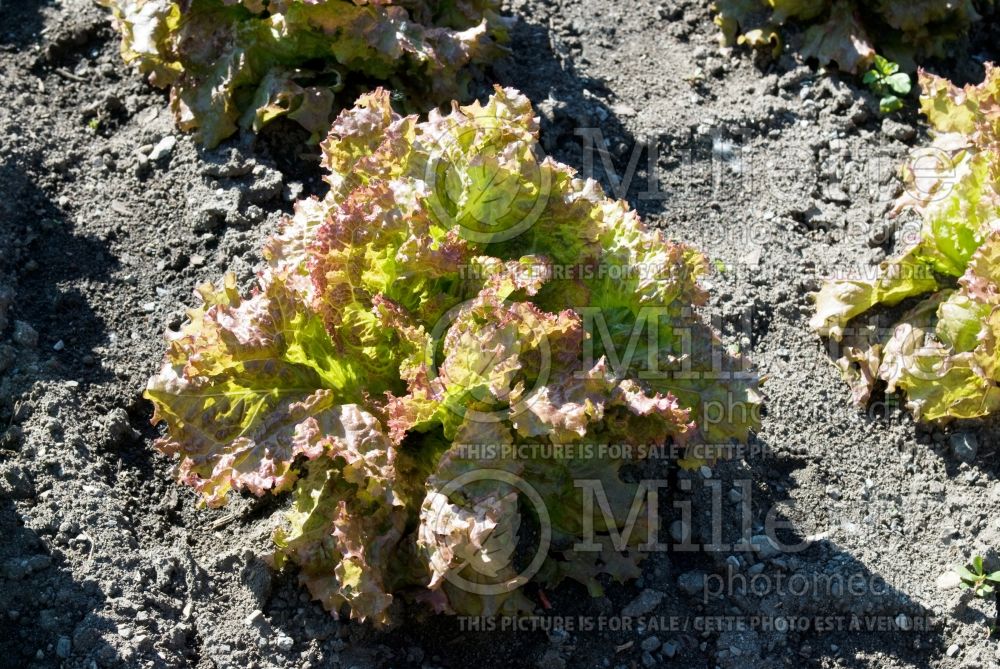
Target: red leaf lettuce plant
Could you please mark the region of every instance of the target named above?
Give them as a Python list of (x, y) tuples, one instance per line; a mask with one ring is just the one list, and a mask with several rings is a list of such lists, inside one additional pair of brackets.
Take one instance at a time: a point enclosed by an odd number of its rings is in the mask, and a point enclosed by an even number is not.
[(241, 127), (257, 130), (276, 117), (287, 116), (309, 130), (316, 140), (326, 135), (333, 110), (353, 102), (358, 93), (380, 82), (397, 90), (405, 107), (420, 111), (466, 95), (470, 78), (468, 66), (488, 63), (503, 52), (509, 21), (499, 16), (499, 0), (97, 0), (113, 10), (115, 25), (122, 35), (122, 55), (127, 63), (135, 63), (156, 87), (170, 88), (171, 108), (181, 130), (195, 131), (210, 149)]
[[(550, 585), (570, 577), (601, 593), (601, 578), (635, 578), (643, 524), (619, 545), (641, 468), (665, 466), (649, 457), (656, 445), (726, 444), (745, 439), (758, 420), (757, 380), (741, 357), (730, 356), (695, 311), (707, 297), (697, 281), (707, 267), (703, 255), (644, 226), (624, 202), (607, 199), (594, 181), (579, 179), (569, 167), (540, 156), (537, 119), (525, 96), (499, 87), (488, 102), (431, 114), (427, 122), (392, 112), (389, 93), (377, 89), (339, 116), (322, 148), (330, 191), (323, 199), (307, 198), (264, 247), (265, 263), (249, 296), (242, 295), (233, 276), (198, 289), (202, 301), (179, 332), (171, 332), (163, 369), (149, 381), (146, 394), (167, 431), (157, 448), (176, 458), (178, 479), (199, 491), (209, 506), (220, 506), (233, 489), (260, 495), (291, 492), (289, 506), (274, 536), (276, 565), (294, 563), (311, 594), (334, 613), (347, 603), (354, 617), (387, 623), (394, 597), (407, 592), (442, 611), (479, 615), (528, 611), (533, 607), (522, 587), (529, 578)], [(599, 481), (607, 496), (611, 519), (581, 495), (579, 480)], [(519, 563), (525, 544), (538, 550), (528, 569)], [(575, 549), (586, 536), (591, 550)]]
[[(1000, 410), (1000, 223), (1000, 69), (988, 64), (984, 83), (958, 88), (945, 79), (921, 72), (921, 108), (937, 134), (931, 148), (915, 151), (904, 171), (908, 187), (894, 210), (912, 209), (923, 216), (920, 239), (901, 254), (884, 262), (874, 280), (838, 280), (825, 282), (816, 297), (816, 312), (810, 324), (820, 334), (841, 342), (844, 355), (838, 362), (853, 391), (855, 401), (867, 404), (876, 385), (884, 381), (888, 391), (904, 390), (913, 415), (925, 421), (978, 418)], [(921, 299), (885, 334), (856, 320), (877, 306), (893, 306), (914, 298)]]

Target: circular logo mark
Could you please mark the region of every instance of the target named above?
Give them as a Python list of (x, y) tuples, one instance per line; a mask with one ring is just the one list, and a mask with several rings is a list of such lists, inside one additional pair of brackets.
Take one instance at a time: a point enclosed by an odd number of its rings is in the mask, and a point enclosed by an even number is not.
[[(509, 593), (527, 583), (541, 568), (547, 558), (552, 539), (551, 520), (546, 506), (540, 494), (524, 479), (508, 471), (495, 469), (468, 471), (445, 484), (437, 494), (447, 500), (453, 494), (475, 483), (484, 481), (505, 484), (518, 492), (518, 499), (528, 498), (537, 515), (540, 530), (538, 546), (532, 559), (525, 568), (500, 582), (487, 583), (473, 581), (460, 574), (469, 566), (478, 573), (488, 578), (496, 576), (499, 571), (512, 566), (516, 536), (501, 537), (500, 541), (510, 544), (490, 554), (489, 568), (485, 568), (485, 564), (473, 559), (465, 559), (456, 565), (450, 561), (444, 562), (444, 556), (452, 551), (435, 551), (431, 563), (437, 573), (443, 573), (445, 579), (454, 586), (466, 592), (483, 596), (494, 596)], [(447, 503), (437, 507), (437, 515), (430, 520), (430, 527), (440, 527), (440, 516), (446, 509), (450, 512), (452, 505)], [(443, 543), (439, 533), (434, 534), (439, 546)]]
[(513, 132), (508, 123), (496, 117), (481, 115), (466, 127), (461, 127), (452, 119), (443, 119), (444, 129), (435, 137), (427, 138), (429, 156), (425, 170), (425, 179), (430, 191), (427, 201), (436, 216), (443, 224), (455, 226), (463, 238), (476, 243), (497, 243), (516, 237), (534, 225), (545, 211), (551, 192), (552, 174), (537, 154), (538, 148), (510, 142), (508, 138)]
[[(530, 320), (534, 312), (527, 311), (503, 322), (487, 322), (474, 329), (470, 327), (463, 331), (453, 330), (453, 324), (463, 328), (462, 320), (471, 317), (471, 310), (480, 304), (475, 298), (455, 306), (437, 321), (431, 332), (425, 353), (428, 380), (445, 386), (472, 383), (470, 397), (464, 402), (447, 404), (450, 411), (469, 421), (492, 423), (509, 420), (511, 416), (523, 413), (539, 395), (534, 390), (544, 387), (550, 378), (552, 353), (547, 331), (540, 320)], [(518, 392), (515, 400), (508, 396), (514, 393), (511, 385), (516, 375), (523, 370), (524, 355), (531, 353), (535, 376), (532, 387)], [(450, 338), (463, 337), (468, 339), (455, 348), (462, 356), (447, 357), (438, 364), (438, 348)], [(469, 404), (504, 404), (493, 410), (480, 409)], [(506, 301), (492, 308), (501, 309), (516, 303)]]

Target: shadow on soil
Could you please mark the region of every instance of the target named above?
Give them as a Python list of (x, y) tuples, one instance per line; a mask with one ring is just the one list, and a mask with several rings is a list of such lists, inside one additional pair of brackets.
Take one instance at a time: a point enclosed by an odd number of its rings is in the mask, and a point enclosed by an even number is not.
[[(748, 458), (734, 478), (752, 481), (752, 493), (749, 497), (754, 535), (764, 530), (769, 515), (785, 552), (769, 562), (780, 570), (767, 569), (759, 581), (749, 577), (742, 602), (738, 591), (734, 600), (749, 614), (789, 619), (808, 626), (801, 630), (791, 630), (785, 638), (788, 646), (782, 657), (785, 666), (822, 664), (824, 658), (836, 659), (840, 666), (867, 668), (871, 655), (886, 654), (918, 666), (927, 660), (929, 650), (944, 653), (945, 644), (936, 615), (897, 587), (902, 573), (887, 574), (875, 573), (851, 553), (869, 532), (875, 540), (890, 529), (882, 526), (887, 508), (897, 508), (879, 497), (859, 503), (830, 500), (822, 504), (795, 503), (789, 492), (797, 485), (791, 474), (807, 465), (804, 457), (777, 453), (761, 440), (755, 440), (756, 452), (766, 455)], [(725, 592), (729, 595), (730, 576), (721, 574)], [(740, 536), (740, 525), (731, 526), (731, 536)], [(765, 638), (776, 638), (775, 634), (760, 634)], [(740, 522), (746, 513), (738, 508)], [(737, 592), (742, 582), (736, 578)]]
[[(655, 635), (671, 655), (650, 654), (657, 666), (775, 669), (790, 666), (825, 666), (824, 662), (863, 669), (874, 655), (890, 655), (919, 667), (930, 653), (945, 651), (935, 615), (892, 584), (889, 576), (875, 573), (837, 542), (837, 514), (821, 508), (797, 508), (789, 493), (794, 485), (792, 474), (806, 463), (797, 457), (769, 456), (765, 459), (719, 465), (721, 479), (682, 478), (676, 470), (670, 473), (671, 500), (661, 499), (660, 539), (671, 546), (666, 553), (651, 554), (643, 563), (643, 585), (605, 582), (606, 596), (594, 598), (582, 586), (567, 581), (552, 591), (525, 590), (536, 604), (537, 618), (514, 624), (513, 620), (430, 616), (415, 606), (406, 612), (409, 624), (385, 634), (352, 624), (368, 663), (378, 666), (420, 667), (428, 659), (440, 667), (497, 666), (524, 667), (643, 667), (642, 641)], [(737, 546), (753, 535), (763, 534), (767, 515), (771, 514), (784, 551), (766, 558)], [(664, 593), (661, 603), (648, 613), (634, 618), (623, 617), (622, 610), (646, 588)], [(680, 518), (683, 505), (693, 511), (691, 546), (682, 549), (667, 527)], [(721, 496), (743, 478), (752, 486), (743, 504), (713, 503), (713, 496)], [(677, 582), (699, 579), (702, 585), (683, 595)], [(410, 648), (422, 648), (428, 656), (412, 657)], [(377, 649), (395, 648), (391, 657)], [(738, 569), (730, 566), (734, 556), (740, 561)]]
[[(582, 177), (591, 177), (599, 181), (609, 194), (626, 199), (633, 204), (641, 202), (643, 206), (662, 207), (662, 200), (649, 200), (639, 196), (649, 183), (649, 152), (645, 145), (636, 147), (636, 139), (629, 132), (608, 103), (614, 96), (603, 82), (577, 72), (568, 56), (561, 56), (553, 49), (550, 31), (526, 17), (518, 17), (512, 36), (511, 50), (513, 54), (531, 54), (531, 58), (509, 58), (494, 65), (484, 80), (516, 88), (530, 99), (540, 120), (540, 137), (543, 150), (555, 159), (577, 168)], [(476, 94), (482, 100), (492, 91), (491, 87), (483, 86)]]
[(95, 580), (78, 581), (47, 552), (43, 541), (36, 533), (24, 527), (12, 501), (7, 499), (0, 499), (0, 586), (0, 666), (37, 668), (62, 666), (66, 658), (90, 658), (101, 666), (119, 666), (120, 660), (116, 650), (103, 639), (102, 635), (115, 632), (113, 625), (91, 612), (103, 610), (105, 600)]
[(41, 33), (44, 23), (41, 11), (46, 2), (39, 0), (18, 0), (14, 2), (4, 2), (1, 10), (3, 14), (3, 28), (0, 32), (0, 47), (23, 47), (30, 43), (40, 41), (42, 37)]
[(0, 165), (0, 187), (6, 195), (0, 209), (0, 237), (5, 238), (12, 247), (0, 266), (0, 271), (14, 277), (15, 298), (10, 313), (10, 321), (21, 320), (29, 324), (38, 334), (39, 373), (35, 378), (98, 382), (107, 380), (111, 374), (93, 361), (94, 347), (106, 342), (107, 332), (104, 322), (89, 304), (103, 291), (110, 290), (111, 273), (118, 265), (104, 241), (75, 234), (73, 225), (64, 214), (35, 183), (34, 173), (42, 168), (40, 156), (20, 157), (15, 156)]

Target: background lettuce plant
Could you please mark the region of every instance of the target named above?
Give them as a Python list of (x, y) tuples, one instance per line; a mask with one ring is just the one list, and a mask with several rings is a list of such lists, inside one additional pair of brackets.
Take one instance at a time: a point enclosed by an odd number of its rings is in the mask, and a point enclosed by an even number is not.
[(747, 43), (754, 48), (769, 49), (777, 56), (782, 50), (780, 27), (790, 20), (800, 23), (806, 29), (802, 51), (804, 58), (817, 58), (822, 65), (834, 63), (842, 70), (860, 74), (872, 65), (876, 52), (902, 64), (911, 72), (916, 59), (946, 56), (949, 43), (964, 35), (983, 9), (994, 5), (990, 0), (715, 0), (713, 7), (725, 44)]
[(136, 63), (155, 86), (171, 89), (171, 107), (179, 127), (186, 131), (196, 130), (205, 146), (212, 147), (241, 127), (257, 129), (281, 115), (297, 121), (318, 139), (327, 133), (333, 109), (352, 103), (359, 93), (381, 82), (400, 93), (407, 108), (421, 111), (467, 95), (468, 73), (466, 66), (489, 62), (503, 51), (500, 44), (506, 40), (507, 20), (500, 17), (497, 0), (97, 0), (113, 10), (115, 25), (122, 35), (122, 55), (127, 63)]
[[(905, 390), (909, 407), (918, 418), (929, 420), (982, 417), (1000, 409), (1000, 308), (1000, 70), (988, 64), (984, 83), (960, 88), (937, 76), (920, 72), (922, 110), (937, 133), (932, 148), (915, 152), (906, 168), (907, 192), (896, 205), (896, 212), (909, 207), (923, 215), (920, 240), (904, 253), (883, 263), (875, 281), (842, 280), (825, 282), (817, 296), (812, 326), (822, 335), (845, 341), (845, 356), (838, 362), (852, 386), (856, 401), (867, 402), (877, 381), (885, 381), (889, 391)], [(850, 322), (878, 305), (892, 306), (913, 297), (922, 297), (885, 338), (863, 326), (849, 327)]]
[[(263, 494), (292, 493), (275, 538), (275, 564), (294, 563), (312, 595), (334, 613), (347, 603), (356, 618), (388, 623), (393, 599), (406, 592), (439, 610), (483, 615), (531, 610), (519, 561), (525, 549), (545, 544), (532, 578), (546, 585), (573, 578), (600, 594), (603, 579), (638, 577), (639, 543), (648, 540), (641, 521), (624, 546), (613, 538), (624, 526), (643, 471), (663, 479), (667, 462), (650, 458), (645, 446), (723, 444), (745, 439), (758, 420), (757, 382), (743, 358), (731, 356), (695, 312), (707, 297), (697, 282), (707, 266), (702, 254), (646, 228), (624, 202), (607, 199), (594, 181), (579, 179), (569, 167), (540, 156), (537, 120), (525, 96), (499, 87), (488, 102), (431, 114), (427, 122), (392, 112), (389, 93), (379, 88), (339, 116), (322, 148), (330, 189), (324, 199), (306, 198), (264, 248), (265, 263), (249, 296), (238, 290), (234, 277), (198, 289), (202, 301), (179, 331), (169, 333), (165, 364), (145, 391), (167, 431), (156, 446), (176, 458), (178, 479), (198, 490), (208, 506), (222, 505), (232, 489)], [(613, 521), (584, 503), (578, 480), (600, 481), (607, 495)], [(596, 533), (595, 551), (573, 550), (591, 523)], [(634, 445), (603, 457), (586, 445)]]

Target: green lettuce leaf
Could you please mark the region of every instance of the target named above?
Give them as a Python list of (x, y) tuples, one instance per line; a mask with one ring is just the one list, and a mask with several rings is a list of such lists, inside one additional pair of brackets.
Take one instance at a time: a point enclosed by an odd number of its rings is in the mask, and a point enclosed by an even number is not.
[[(945, 56), (951, 43), (967, 33), (971, 25), (981, 19), (974, 0), (951, 2), (931, 0), (716, 0), (712, 5), (724, 45), (747, 44), (756, 49), (769, 50), (780, 56), (780, 27), (791, 21), (802, 25), (806, 32), (801, 54), (808, 58), (817, 58), (822, 65), (836, 64), (840, 69), (854, 73), (863, 72), (873, 61), (876, 51), (911, 67), (915, 59)], [(991, 0), (984, 0), (983, 4), (991, 4)]]
[(257, 130), (274, 119), (285, 115), (301, 124), (317, 140), (326, 134), (332, 110), (353, 101), (359, 91), (377, 80), (401, 91), (410, 110), (430, 108), (456, 97), (465, 97), (470, 77), (468, 66), (487, 63), (503, 52), (501, 45), (506, 39), (509, 21), (500, 17), (497, 0), (439, 1), (286, 0), (281, 2), (218, 0), (98, 0), (113, 11), (114, 24), (122, 35), (122, 54), (126, 62), (136, 64), (155, 86), (171, 88), (171, 107), (181, 130), (196, 131), (204, 144), (211, 148), (240, 128)]
[(1000, 186), (997, 149), (1000, 145), (1000, 70), (988, 64), (985, 83), (959, 88), (936, 76), (921, 73), (922, 109), (939, 134), (930, 153), (919, 149), (903, 171), (908, 188), (895, 207), (895, 213), (910, 208), (924, 216), (920, 239), (900, 257), (885, 262), (875, 281), (827, 281), (816, 296), (816, 312), (810, 324), (820, 335), (842, 340), (852, 320), (880, 305), (891, 306), (913, 297), (925, 298), (900, 318), (889, 336), (859, 347), (849, 346), (838, 363), (857, 403), (866, 405), (878, 380), (885, 382), (887, 392), (904, 391), (908, 406), (917, 418), (930, 421), (985, 417), (1000, 408), (1000, 370), (997, 363), (997, 325), (1000, 321), (1000, 227)]
[(179, 456), (179, 478), (201, 491), (209, 505), (221, 504), (230, 488), (247, 489), (257, 494), (287, 489), (296, 479), (290, 463), (298, 454), (311, 458), (321, 453), (312, 435), (317, 421), (330, 430), (339, 422), (339, 405), (362, 399), (363, 391), (351, 361), (337, 356), (333, 343), (319, 319), (300, 303), (278, 275), (264, 275), (256, 295), (244, 301), (235, 292), (233, 277), (227, 277), (224, 287), (202, 286), (203, 307), (189, 311), (189, 322), (177, 333), (171, 334), (167, 358), (160, 373), (149, 381), (145, 395), (156, 404), (155, 422), (164, 421), (169, 426), (168, 435), (156, 444), (165, 453)]
[[(166, 363), (146, 390), (167, 430), (158, 447), (177, 458), (180, 480), (201, 490), (207, 504), (221, 504), (231, 489), (262, 495), (292, 490), (276, 539), (275, 566), (293, 565), (312, 595), (335, 614), (348, 606), (353, 617), (387, 625), (397, 597), (406, 592), (438, 611), (475, 615), (524, 613), (535, 608), (524, 587), (530, 581), (554, 585), (568, 577), (599, 595), (604, 580), (635, 578), (648, 538), (646, 489), (634, 479), (638, 470), (656, 474), (656, 452), (681, 455), (694, 444), (726, 445), (749, 436), (759, 423), (758, 379), (744, 358), (728, 353), (697, 312), (708, 296), (698, 284), (707, 262), (698, 252), (646, 227), (625, 204), (607, 199), (596, 182), (578, 178), (570, 168), (540, 155), (536, 117), (527, 99), (515, 90), (498, 88), (489, 100), (420, 119), (394, 113), (389, 92), (379, 88), (339, 115), (321, 146), (330, 189), (324, 199), (306, 198), (263, 247), (264, 266), (255, 292), (244, 300), (230, 277), (221, 288), (207, 288), (180, 333), (170, 335)], [(598, 482), (601, 496), (595, 503), (577, 483)]]

